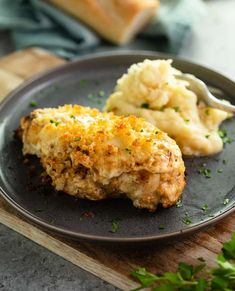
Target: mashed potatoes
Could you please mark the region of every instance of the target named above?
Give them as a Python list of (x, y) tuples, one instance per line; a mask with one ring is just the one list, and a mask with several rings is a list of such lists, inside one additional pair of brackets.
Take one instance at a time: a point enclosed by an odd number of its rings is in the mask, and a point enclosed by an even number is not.
[(108, 98), (105, 111), (112, 111), (118, 115), (134, 115), (143, 117), (163, 131), (167, 132), (171, 137), (175, 139), (181, 150), (184, 155), (199, 156), (211, 155), (220, 152), (223, 147), (223, 143), (217, 132), (220, 123), (230, 116), (229, 113), (206, 106), (203, 102), (198, 100), (197, 96), (187, 88), (187, 82), (176, 79), (175, 74), (177, 71), (171, 65), (171, 60), (145, 60), (144, 62), (132, 65), (128, 70), (128, 73), (123, 75), (117, 82), (115, 92)]

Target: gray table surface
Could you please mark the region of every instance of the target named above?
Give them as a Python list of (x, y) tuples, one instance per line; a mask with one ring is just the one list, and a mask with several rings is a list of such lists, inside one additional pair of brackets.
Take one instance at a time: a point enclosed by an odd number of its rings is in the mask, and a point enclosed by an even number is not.
[[(35, 290), (116, 290), (117, 289), (50, 252), (4, 226), (0, 224), (0, 290), (22, 291)], [(235, 80), (235, 35), (234, 31), (235, 25), (235, 0), (212, 0), (206, 2), (208, 9), (207, 15), (202, 19), (198, 23), (193, 30), (192, 34), (185, 44), (180, 53), (181, 56), (214, 69), (226, 75)], [(13, 49), (8, 34), (4, 32), (0, 32), (0, 56), (13, 51)]]

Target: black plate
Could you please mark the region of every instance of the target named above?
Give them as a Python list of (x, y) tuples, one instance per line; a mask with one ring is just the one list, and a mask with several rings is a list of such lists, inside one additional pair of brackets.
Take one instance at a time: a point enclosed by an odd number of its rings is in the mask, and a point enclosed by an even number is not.
[[(182, 197), (182, 207), (172, 207), (168, 209), (158, 209), (155, 214), (134, 208), (128, 199), (115, 199), (96, 202), (85, 200), (76, 200), (68, 195), (54, 192), (41, 185), (38, 178), (41, 171), (38, 160), (34, 157), (30, 158), (30, 164), (36, 165), (36, 172), (29, 171), (29, 165), (22, 163), (21, 143), (13, 138), (13, 132), (19, 125), (20, 117), (28, 114), (33, 108), (29, 106), (30, 101), (36, 101), (39, 107), (54, 107), (68, 103), (75, 103), (88, 106), (102, 108), (105, 102), (105, 97), (95, 97), (88, 94), (98, 94), (102, 89), (107, 97), (113, 89), (116, 81), (126, 70), (130, 65), (148, 58), (152, 59), (165, 58), (170, 56), (146, 52), (126, 52), (117, 54), (95, 55), (62, 66), (26, 82), (11, 94), (0, 106), (0, 133), (1, 137), (0, 154), (0, 184), (3, 197), (25, 216), (31, 220), (50, 230), (68, 237), (84, 240), (114, 243), (148, 242), (180, 236), (185, 233), (189, 233), (217, 221), (231, 212), (235, 202), (235, 152), (234, 143), (226, 145), (224, 150), (220, 154), (208, 158), (186, 159), (187, 173), (187, 185)], [(173, 65), (183, 71), (191, 73), (224, 92), (224, 98), (229, 99), (234, 103), (235, 85), (232, 81), (213, 71), (177, 58), (171, 57), (174, 61)], [(224, 122), (223, 127), (229, 131), (231, 137), (235, 139), (235, 119)], [(208, 179), (198, 173), (198, 168), (204, 163), (212, 172), (212, 177)], [(119, 219), (119, 228), (115, 234), (111, 232), (113, 219)], [(205, 203), (209, 206), (207, 212), (201, 209)], [(222, 169), (223, 173), (218, 173), (218, 169)]]

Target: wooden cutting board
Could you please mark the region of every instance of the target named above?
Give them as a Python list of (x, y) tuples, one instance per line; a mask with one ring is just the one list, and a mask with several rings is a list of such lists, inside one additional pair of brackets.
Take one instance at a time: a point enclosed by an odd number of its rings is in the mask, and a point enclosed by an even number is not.
[[(36, 226), (28, 222), (17, 213), (17, 212), (0, 197), (0, 222), (42, 246), (89, 272), (123, 290), (129, 290), (139, 285), (130, 277), (130, 272), (138, 266), (146, 267), (148, 270), (156, 273), (176, 270), (178, 263), (182, 261), (192, 264), (196, 263), (199, 256), (205, 258), (209, 266), (214, 266), (216, 254), (220, 251), (223, 243), (231, 237), (231, 233), (235, 231), (235, 212), (216, 225), (206, 230), (197, 233), (179, 242), (175, 242), (169, 245), (161, 245), (135, 250), (134, 245), (132, 250), (115, 250), (86, 243), (78, 243), (60, 238), (50, 234)], [(22, 50), (0, 59), (0, 100), (4, 98), (6, 94), (16, 87), (26, 79), (38, 73), (55, 66), (65, 63), (65, 61), (40, 49), (35, 48), (31, 49)]]

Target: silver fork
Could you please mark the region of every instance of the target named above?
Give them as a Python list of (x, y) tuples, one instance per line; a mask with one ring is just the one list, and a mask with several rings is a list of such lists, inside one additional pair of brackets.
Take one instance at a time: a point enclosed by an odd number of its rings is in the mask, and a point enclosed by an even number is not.
[(201, 80), (197, 78), (193, 75), (192, 74), (188, 74), (178, 73), (177, 71), (176, 78), (189, 82), (189, 89), (190, 89), (198, 95), (205, 103), (211, 107), (218, 109), (224, 110), (224, 111), (232, 113), (235, 113), (235, 106), (230, 104), (225, 103), (221, 100), (215, 97), (209, 90), (206, 84)]

